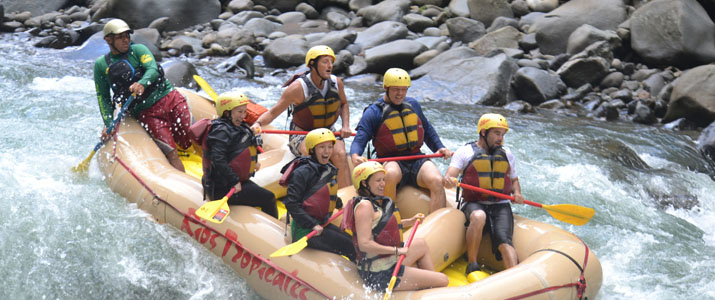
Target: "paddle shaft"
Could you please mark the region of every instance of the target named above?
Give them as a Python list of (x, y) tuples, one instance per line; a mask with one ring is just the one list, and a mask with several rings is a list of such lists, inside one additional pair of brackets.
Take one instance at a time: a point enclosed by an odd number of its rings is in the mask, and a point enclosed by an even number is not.
[(383, 162), (388, 161), (393, 161), (412, 160), (424, 158), (429, 158), (442, 157), (445, 155), (441, 153), (433, 153), (435, 154), (421, 155), (402, 156), (394, 157), (388, 157), (372, 159), (369, 159), (369, 161)]
[[(131, 94), (125, 103), (121, 108), (117, 116), (113, 121), (106, 131), (106, 134), (110, 134), (112, 131), (123, 117), (125, 113), (127, 108), (130, 106), (133, 101), (135, 97)], [(93, 151), (97, 151), (103, 145), (104, 141), (100, 141), (95, 147)]]
[[(469, 184), (459, 183), (460, 186), (466, 189), (468, 189), (480, 192), (494, 196), (499, 198), (506, 199), (513, 201), (516, 199), (512, 196), (496, 192), (482, 188), (470, 185)], [(543, 208), (543, 205), (539, 203), (533, 202), (528, 200), (524, 200), (524, 204), (526, 204), (537, 207), (542, 208)]]
[[(308, 131), (304, 131), (284, 130), (262, 130), (262, 133), (271, 134), (282, 134), (301, 135), (306, 135), (310, 132)], [(341, 136), (340, 132), (334, 132), (332, 133), (336, 136)], [(355, 133), (352, 133), (351, 136), (355, 136)]]
[[(390, 298), (396, 279), (398, 273), (401, 265), (405, 257), (405, 254), (401, 254), (399, 258), (395, 267), (393, 271), (392, 277), (388, 286), (387, 292), (386, 292), (382, 300), (386, 300)], [(408, 239), (405, 244), (408, 249), (410, 247), (419, 224), (420, 220), (418, 218), (414, 225), (411, 233)]]
[[(343, 214), (343, 209), (340, 210), (328, 219), (328, 221), (324, 223), (321, 227), (325, 227), (326, 226), (335, 219), (339, 216)], [(317, 234), (317, 232), (318, 231), (314, 230), (307, 235), (306, 236), (306, 240), (311, 238)]]

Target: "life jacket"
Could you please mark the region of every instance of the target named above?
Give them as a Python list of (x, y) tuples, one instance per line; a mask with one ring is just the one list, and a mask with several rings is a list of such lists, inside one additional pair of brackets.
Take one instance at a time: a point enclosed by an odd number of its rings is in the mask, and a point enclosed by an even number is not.
[[(257, 144), (256, 137), (251, 129), (244, 123), (240, 127), (241, 138), (235, 143), (230, 144), (228, 153), (229, 165), (239, 178), (241, 182), (248, 180), (255, 172), (257, 160)], [(205, 191), (211, 191), (213, 187), (212, 180), (212, 168), (213, 164), (208, 153), (213, 149), (209, 149), (207, 143), (209, 132), (214, 125), (219, 122), (228, 122), (220, 119), (213, 120), (207, 119), (202, 119), (191, 126), (189, 130), (190, 139), (195, 143), (202, 146), (203, 154), (202, 162), (204, 174), (202, 180)]]
[(386, 157), (417, 153), (423, 144), (424, 140), (424, 129), (420, 118), (409, 103), (404, 102), (398, 106), (379, 101), (375, 104), (381, 109), (382, 121), (373, 141), (373, 145), (378, 157)]
[(267, 109), (261, 105), (257, 104), (252, 101), (250, 101), (247, 105), (247, 113), (244, 119), (244, 123), (248, 124), (249, 125), (253, 125), (258, 118), (264, 113), (268, 110)]
[[(351, 236), (356, 252), (356, 259), (359, 265), (365, 270), (370, 270), (371, 263), (378, 259), (393, 256), (392, 254), (368, 256), (367, 253), (360, 251), (358, 241), (357, 234), (355, 234), (356, 227), (355, 222), (355, 209), (357, 204), (364, 200), (369, 200), (372, 205), (374, 213), (380, 209), (383, 213), (377, 224), (372, 229), (372, 234), (373, 240), (379, 244), (394, 247), (401, 247), (403, 243), (402, 238), (403, 228), (399, 211), (394, 202), (388, 197), (378, 197), (372, 198), (368, 197), (356, 196), (347, 203), (343, 209), (343, 218), (340, 228)], [(383, 200), (381, 207), (376, 203), (379, 198)]]
[[(146, 71), (142, 65), (135, 68), (130, 63), (125, 54), (117, 61), (111, 63), (110, 53), (105, 53), (104, 58), (107, 65), (107, 75), (113, 94), (112, 100), (115, 104), (123, 104), (130, 95), (129, 87), (135, 82), (138, 82), (144, 75)], [(138, 103), (151, 95), (158, 87), (163, 86), (166, 82), (163, 68), (157, 63), (159, 76), (155, 81), (146, 86), (142, 95), (135, 95), (136, 99), (134, 103)]]
[[(308, 188), (303, 196), (302, 205), (307, 214), (321, 222), (326, 221), (337, 205), (337, 193), (338, 189), (337, 178), (337, 169), (328, 165), (328, 170), (317, 175), (318, 179), (313, 186)], [(304, 164), (320, 164), (308, 157), (298, 157), (283, 167), (281, 171), (282, 175), (279, 181), (280, 186), (287, 187), (292, 174), (295, 169)]]
[(310, 73), (305, 73), (299, 77), (305, 82), (308, 89), (308, 93), (309, 97), (302, 103), (293, 107), (293, 115), (292, 122), (302, 129), (307, 131), (318, 128), (330, 128), (336, 122), (339, 115), (341, 104), (338, 91), (333, 81), (329, 77), (325, 82), (329, 87), (325, 96), (322, 95), (320, 90), (312, 83), (308, 75)]
[[(510, 167), (506, 153), (502, 147), (495, 149), (494, 153), (489, 155), (475, 142), (470, 144), (474, 153), (463, 173), (460, 182), (479, 187), (503, 194), (511, 194), (512, 190), (511, 178), (507, 175), (510, 171)], [(463, 199), (468, 202), (485, 201), (497, 201), (502, 200), (486, 194), (466, 189), (463, 192)]]

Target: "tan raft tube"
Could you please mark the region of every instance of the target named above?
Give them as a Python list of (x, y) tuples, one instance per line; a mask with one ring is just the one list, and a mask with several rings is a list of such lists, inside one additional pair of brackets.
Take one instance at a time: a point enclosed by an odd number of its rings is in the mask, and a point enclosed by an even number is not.
[[(268, 299), (324, 299), (328, 297), (336, 299), (378, 299), (381, 294), (367, 291), (357, 273), (356, 266), (340, 256), (307, 248), (294, 256), (269, 259), (269, 254), (288, 244), (285, 235), (285, 223), (274, 219), (253, 207), (233, 206), (225, 223), (217, 224), (200, 221), (193, 213), (203, 204), (201, 183), (195, 178), (175, 170), (145, 131), (133, 118), (127, 117), (118, 129), (115, 141), (106, 144), (98, 154), (99, 167), (111, 189), (151, 214), (157, 222), (170, 224), (184, 232), (218, 256), (238, 273), (260, 295)], [(587, 252), (585, 244), (576, 236), (554, 226), (515, 216), (513, 241), (520, 262), (518, 266), (495, 274), (483, 280), (464, 286), (412, 291), (394, 292), (392, 299), (505, 299), (550, 287), (576, 282), (579, 278)], [(461, 212), (451, 207), (438, 210), (428, 216), (415, 235), (424, 238), (430, 247), (432, 259), (439, 270), (449, 265), (465, 251), (465, 218)], [(282, 135), (264, 135), (265, 154), (258, 155), (263, 168), (256, 175), (255, 181), (281, 195), (285, 195), (285, 190), (276, 189), (279, 170), (292, 156), (286, 145), (287, 137)], [(405, 188), (398, 194), (398, 204), (404, 218), (426, 210), (429, 199), (424, 192), (413, 188)], [(584, 274), (586, 285), (585, 296), (594, 300), (602, 284), (602, 269), (599, 261), (593, 252), (589, 252)], [(195, 120), (216, 115), (212, 102), (187, 90), (179, 90), (187, 97)], [(567, 287), (532, 296), (527, 299), (577, 299), (577, 288)], [(480, 250), (480, 262), (495, 270), (502, 270), (503, 266), (491, 254), (489, 239), (485, 237)], [(349, 187), (340, 190), (340, 198), (348, 200), (356, 193)], [(448, 199), (454, 199), (454, 192), (448, 190)]]

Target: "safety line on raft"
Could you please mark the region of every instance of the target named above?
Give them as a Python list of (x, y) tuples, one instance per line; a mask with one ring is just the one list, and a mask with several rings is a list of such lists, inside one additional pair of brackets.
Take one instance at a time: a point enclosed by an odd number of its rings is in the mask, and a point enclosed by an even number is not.
[(583, 241), (579, 239), (584, 246), (585, 252), (583, 267), (579, 266), (577, 262), (573, 258), (566, 254), (560, 251), (552, 249), (542, 249), (535, 252), (544, 251), (552, 251), (560, 254), (565, 256), (571, 260), (576, 266), (580, 271), (580, 273), (578, 281), (562, 285), (549, 287), (524, 294), (506, 299), (507, 300), (515, 300), (522, 299), (536, 295), (552, 291), (563, 288), (576, 287), (578, 299), (584, 299), (584, 293), (587, 286), (584, 274), (588, 261), (589, 248)]
[(192, 215), (183, 212), (168, 202), (157, 195), (126, 163), (116, 155), (116, 150), (117, 134), (114, 135), (113, 154), (114, 159), (130, 173), (149, 193), (153, 195), (152, 199), (156, 199), (164, 203), (178, 212), (200, 224), (211, 231), (221, 236), (255, 257), (256, 257), (264, 263), (282, 273), (288, 277), (327, 299), (333, 299), (330, 297), (313, 286), (284, 269), (276, 265), (267, 259), (247, 248), (242, 246), (237, 240), (235, 241), (230, 239), (222, 233), (202, 222), (197, 218)]

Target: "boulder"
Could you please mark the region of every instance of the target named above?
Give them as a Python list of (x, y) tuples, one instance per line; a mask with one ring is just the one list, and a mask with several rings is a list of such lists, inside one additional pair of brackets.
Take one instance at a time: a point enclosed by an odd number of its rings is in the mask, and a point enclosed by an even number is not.
[(118, 18), (122, 19), (135, 29), (147, 27), (153, 21), (158, 18), (164, 17), (168, 17), (170, 21), (166, 30), (177, 30), (186, 28), (194, 25), (208, 22), (218, 17), (221, 11), (221, 3), (217, 0), (111, 0), (107, 0), (101, 8), (91, 17), (95, 21), (101, 18)]
[(321, 38), (309, 43), (310, 47), (318, 45), (326, 45), (330, 47), (336, 53), (345, 48), (356, 40), (357, 35), (354, 31), (350, 30), (345, 30), (341, 31), (333, 31), (329, 32), (321, 37)]
[(536, 21), (530, 30), (536, 32), (536, 38), (542, 53), (554, 55), (566, 52), (567, 48), (568, 39), (572, 32), (582, 25), (587, 24), (602, 30), (611, 30), (615, 31), (621, 23), (627, 19), (627, 10), (623, 0), (574, 0), (565, 3)]
[(698, 139), (697, 148), (703, 156), (707, 159), (711, 166), (715, 167), (715, 121), (705, 128)]
[(311, 19), (315, 19), (319, 17), (319, 14), (317, 10), (312, 6), (306, 3), (301, 3), (296, 6), (296, 11), (299, 12), (303, 13), (307, 18)]
[(497, 49), (504, 48), (519, 49), (519, 40), (522, 38), (523, 34), (513, 27), (507, 26), (492, 32), (490, 32), (477, 40), (469, 43), (469, 47), (475, 50), (480, 55), (485, 55), (490, 52)]
[(255, 74), (255, 66), (252, 58), (247, 52), (242, 52), (225, 60), (221, 63), (216, 66), (216, 69), (222, 72), (236, 72), (239, 78), (253, 78)]
[(410, 4), (410, 0), (386, 0), (374, 5), (369, 6), (362, 8), (357, 11), (357, 15), (363, 17), (366, 25), (370, 26), (385, 21), (393, 21), (397, 22), (401, 21), (403, 16), (407, 13)]
[(298, 11), (294, 11), (290, 12), (287, 12), (280, 15), (276, 18), (283, 24), (298, 23), (305, 21), (307, 17), (305, 13)]
[(606, 41), (614, 45), (620, 45), (620, 39), (614, 31), (607, 31), (601, 30), (588, 24), (584, 24), (572, 32), (568, 39), (567, 49), (566, 53), (573, 54), (580, 52), (593, 43), (600, 41)]
[(423, 44), (413, 40), (401, 39), (402, 40), (397, 40), (378, 46), (369, 49), (365, 51), (365, 57), (367, 64), (367, 72), (382, 73), (392, 67), (396, 67), (406, 69), (412, 69), (414, 58), (421, 53), (427, 50), (427, 47)]
[(385, 21), (373, 25), (363, 31), (359, 32), (355, 40), (355, 44), (359, 45), (363, 49), (367, 49), (382, 44), (395, 40), (407, 37), (408, 31), (407, 26), (399, 22), (391, 21)]
[(463, 17), (458, 17), (447, 20), (445, 23), (449, 32), (450, 37), (455, 41), (460, 41), (466, 43), (474, 41), (483, 36), (486, 32), (485, 27), (483, 23), (478, 21)]
[(512, 18), (514, 16), (510, 6), (507, 0), (468, 0), (468, 5), (470, 13), (470, 18), (477, 20), (485, 24), (485, 26), (490, 26), (495, 19), (500, 16)]
[(233, 52), (236, 49), (241, 46), (248, 45), (253, 45), (256, 43), (256, 39), (252, 32), (247, 30), (231, 24), (227, 22), (228, 25), (222, 26), (216, 34), (216, 43), (228, 50), (229, 52)]
[(194, 65), (184, 60), (170, 60), (161, 64), (163, 69), (164, 69), (166, 78), (176, 87), (183, 87), (191, 89), (199, 89), (198, 85), (194, 79), (193, 80), (193, 75), (199, 75)]
[(296, 7), (301, 1), (299, 0), (252, 0), (257, 5), (261, 5), (267, 8), (276, 9), (282, 12), (293, 11)]
[(168, 49), (176, 49), (179, 53), (188, 54), (192, 53), (196, 54), (201, 53), (203, 49), (201, 40), (188, 36), (180, 35), (175, 37), (170, 41), (166, 47)]
[(277, 30), (281, 27), (281, 24), (274, 22), (261, 18), (255, 18), (249, 20), (245, 23), (243, 28), (253, 33), (254, 36), (259, 37), (266, 37), (273, 32)]
[(46, 0), (38, 1), (16, 0), (4, 0), (0, 2), (0, 6), (4, 7), (4, 12), (13, 12), (17, 11), (21, 12), (25, 11), (29, 11), (32, 15), (37, 16), (47, 13), (57, 11), (62, 8), (67, 4), (67, 0)]
[(468, 0), (450, 0), (448, 7), (449, 11), (455, 16), (460, 17), (468, 17), (470, 16), (470, 12), (468, 4)]
[(413, 86), (418, 86), (422, 88), (409, 91), (412, 95), (433, 100), (450, 101), (458, 103), (500, 106), (508, 103), (511, 79), (518, 68), (515, 62), (509, 57), (502, 53), (489, 57), (478, 56), (476, 52), (470, 48), (462, 46), (444, 52), (421, 66), (411, 71), (412, 78), (419, 78), (413, 81)]
[(418, 14), (411, 13), (404, 16), (402, 20), (407, 26), (409, 30), (413, 32), (420, 33), (425, 29), (434, 25), (433, 20), (425, 16)]
[(308, 45), (306, 40), (302, 36), (292, 35), (271, 42), (265, 49), (263, 55), (266, 66), (276, 68), (287, 68), (301, 65), (305, 63), (305, 55), (308, 50)]
[(632, 121), (637, 123), (649, 125), (655, 123), (657, 120), (654, 112), (644, 101), (638, 100), (640, 101), (636, 101), (636, 106), (634, 114)]
[(534, 105), (539, 105), (547, 100), (557, 98), (566, 91), (566, 86), (560, 78), (555, 74), (537, 68), (525, 67), (526, 68), (521, 68), (516, 72), (512, 86), (518, 98), (526, 101)]
[(702, 127), (707, 126), (715, 120), (715, 84), (713, 84), (713, 78), (715, 78), (715, 65), (704, 65), (684, 72), (681, 76), (675, 83), (670, 97), (670, 101), (667, 112), (662, 121), (665, 123), (684, 117)]
[(328, 12), (326, 15), (326, 19), (330, 28), (332, 28), (336, 30), (341, 30), (346, 28), (350, 26), (351, 20), (347, 15), (341, 13), (335, 12)]
[(701, 64), (715, 61), (715, 25), (701, 5), (696, 0), (656, 0), (648, 3), (635, 11), (630, 20), (631, 34), (631, 46), (635, 52), (647, 62), (662, 65), (673, 65), (683, 67), (690, 67)]
[(549, 12), (553, 10), (558, 7), (560, 1), (556, 0), (526, 0), (526, 4), (527, 3), (529, 8), (533, 11), (540, 12)]
[(263, 14), (259, 12), (255, 11), (242, 11), (230, 17), (227, 21), (231, 22), (237, 25), (243, 25), (250, 20), (256, 18), (263, 18)]

